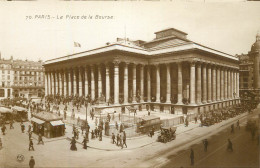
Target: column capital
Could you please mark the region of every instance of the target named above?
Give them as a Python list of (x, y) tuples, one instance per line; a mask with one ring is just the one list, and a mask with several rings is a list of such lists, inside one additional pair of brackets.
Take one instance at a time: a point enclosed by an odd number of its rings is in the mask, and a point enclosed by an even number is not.
[(118, 65), (122, 62), (118, 61), (113, 61), (114, 66), (120, 66)]
[(196, 60), (193, 60), (189, 61), (190, 66), (195, 66), (197, 62)]

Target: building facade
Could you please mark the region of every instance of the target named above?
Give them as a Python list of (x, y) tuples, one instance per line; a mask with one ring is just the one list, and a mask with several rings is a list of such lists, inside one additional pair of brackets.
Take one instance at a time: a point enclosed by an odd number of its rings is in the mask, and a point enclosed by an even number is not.
[(147, 42), (141, 40), (131, 41), (127, 39), (118, 39), (116, 43), (108, 44), (103, 47), (67, 56), (46, 61), (44, 65), (45, 69), (45, 95), (54, 95), (56, 94), (68, 96), (74, 95), (85, 96), (89, 95), (93, 99), (104, 96), (107, 102), (111, 99), (114, 107), (123, 107), (131, 105), (135, 105), (145, 109), (149, 108), (155, 111), (178, 114), (192, 112), (199, 113), (205, 111), (221, 108), (239, 103), (239, 66), (237, 57), (212, 49), (186, 39), (188, 34), (173, 28), (155, 32), (156, 36), (154, 40)]
[(43, 62), (41, 61), (37, 61), (39, 62), (24, 60), (26, 61), (20, 60), (14, 60), (12, 67), (13, 73), (13, 82), (12, 89), (13, 87), (14, 97), (19, 97), (17, 96), (29, 98), (27, 97), (40, 97), (44, 95), (44, 73)]
[(0, 99), (11, 98), (20, 96), (21, 97), (39, 97), (43, 95), (44, 95), (44, 73), (43, 62), (41, 61), (36, 62), (32, 61), (24, 60), (14, 60), (12, 56), (9, 60), (3, 59), (2, 59), (0, 55), (0, 79), (1, 83), (0, 88)]
[(256, 36), (256, 41), (252, 46), (250, 51), (246, 54), (237, 55), (239, 59), (239, 63), (240, 83), (240, 94), (242, 97), (246, 97), (252, 95), (258, 97), (260, 96), (260, 69), (259, 65), (260, 57), (260, 36), (258, 33)]
[(13, 75), (12, 66), (13, 61), (12, 58), (8, 60), (2, 59), (0, 54), (0, 82), (1, 80), (0, 89), (0, 99), (9, 98), (13, 97), (12, 96)]

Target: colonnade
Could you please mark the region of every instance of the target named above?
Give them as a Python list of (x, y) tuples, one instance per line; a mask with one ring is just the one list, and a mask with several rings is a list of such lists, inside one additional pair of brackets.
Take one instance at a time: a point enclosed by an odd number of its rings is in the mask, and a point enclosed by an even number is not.
[[(160, 64), (147, 65), (143, 64), (137, 64), (125, 62), (114, 62), (103, 64), (88, 65), (83, 67), (66, 68), (55, 70), (51, 70), (47, 69), (45, 73), (45, 94), (48, 95), (52, 94), (53, 95), (57, 94), (67, 96), (76, 95), (81, 96), (85, 96), (89, 95), (92, 99), (98, 98), (103, 94), (107, 103), (112, 96), (115, 104), (121, 103), (125, 104), (129, 103), (129, 97), (131, 97), (131, 103), (141, 102), (169, 103), (173, 103), (172, 97), (176, 97), (176, 104), (181, 106), (184, 102), (183, 99), (187, 98), (189, 105), (198, 105), (239, 98), (239, 72), (237, 68), (231, 67), (224, 65), (216, 65), (211, 63), (196, 61), (186, 62), (179, 62)], [(183, 73), (184, 69), (189, 73)], [(170, 85), (177, 85), (174, 88)], [(186, 94), (183, 93), (186, 88)], [(160, 98), (164, 96), (164, 100)]]

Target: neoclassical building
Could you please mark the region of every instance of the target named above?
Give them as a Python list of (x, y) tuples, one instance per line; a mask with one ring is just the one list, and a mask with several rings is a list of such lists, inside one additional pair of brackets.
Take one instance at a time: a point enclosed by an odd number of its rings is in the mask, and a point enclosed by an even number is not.
[[(148, 42), (140, 40), (132, 41), (128, 39), (119, 39), (114, 43), (108, 43), (103, 47), (75, 54), (48, 60), (44, 63), (45, 71), (45, 94), (48, 95), (74, 95), (85, 96), (90, 95), (92, 99), (98, 98), (103, 94), (107, 102), (112, 99), (111, 106), (116, 109), (125, 111), (123, 107), (133, 105), (142, 109), (149, 108), (155, 111), (169, 113), (178, 113), (201, 112), (221, 108), (239, 103), (239, 63), (237, 57), (216, 50), (188, 40), (186, 33), (173, 28), (169, 28), (155, 33), (156, 37), (154, 40)], [(102, 108), (110, 108), (103, 105)]]

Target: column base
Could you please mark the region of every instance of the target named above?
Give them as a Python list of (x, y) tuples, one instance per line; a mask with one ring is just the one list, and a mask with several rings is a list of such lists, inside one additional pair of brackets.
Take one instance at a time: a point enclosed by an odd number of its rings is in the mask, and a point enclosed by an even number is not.
[(181, 102), (178, 102), (174, 105), (185, 105)]
[(167, 101), (164, 103), (171, 104), (171, 101)]
[(197, 106), (197, 104), (195, 103), (190, 103), (189, 106)]
[(207, 101), (202, 101), (203, 104), (207, 104)]

